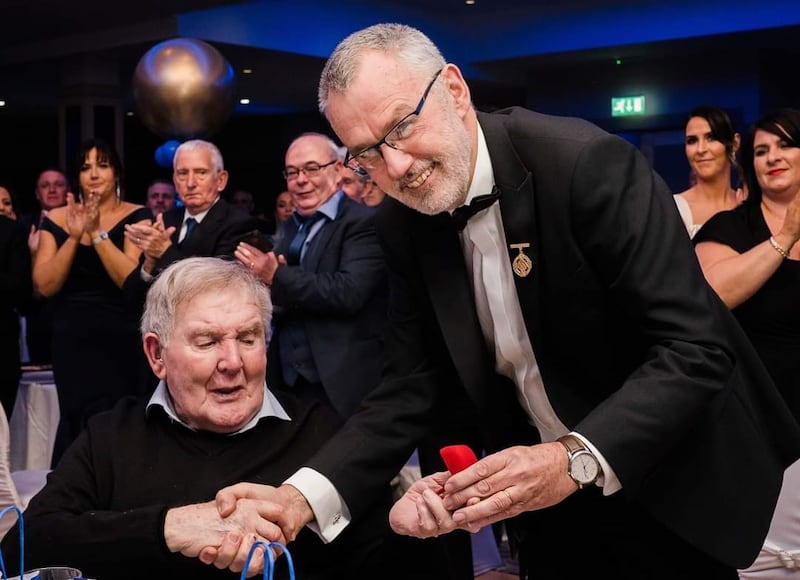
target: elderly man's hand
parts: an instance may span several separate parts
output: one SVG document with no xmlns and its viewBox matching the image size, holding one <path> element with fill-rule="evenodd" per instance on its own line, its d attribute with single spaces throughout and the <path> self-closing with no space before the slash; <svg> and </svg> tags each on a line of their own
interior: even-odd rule
<svg viewBox="0 0 800 580">
<path fill-rule="evenodd" d="M 174 226 L 167 228 L 165 227 L 162 214 L 159 214 L 151 224 L 141 223 L 125 225 L 125 237 L 142 250 L 146 258 L 153 260 L 157 260 L 161 258 L 168 248 L 172 245 L 171 236 L 177 230 Z"/>
<path fill-rule="evenodd" d="M 294 540 L 303 526 L 313 520 L 314 515 L 304 496 L 294 486 L 284 485 L 277 488 L 266 485 L 247 483 L 241 483 L 220 490 L 217 495 L 216 505 L 222 518 L 226 518 L 245 509 L 252 509 L 252 502 L 262 502 L 273 506 L 271 520 L 280 527 L 281 535 L 269 539 L 286 543 Z M 229 568 L 234 571 L 241 570 L 252 542 L 245 542 L 238 538 L 229 537 L 221 545 L 209 544 L 199 555 L 201 562 L 212 564 L 219 568 Z"/>
<path fill-rule="evenodd" d="M 444 483 L 450 476 L 450 472 L 439 472 L 420 479 L 414 482 L 405 493 L 393 506 L 390 512 L 389 519 L 392 528 L 396 533 L 421 538 L 433 537 L 452 531 L 459 527 L 452 518 L 451 512 L 445 508 L 442 497 Z"/>
<path fill-rule="evenodd" d="M 217 567 L 228 567 L 235 572 L 241 571 L 251 545 L 256 541 L 284 541 L 279 527 L 271 522 L 278 520 L 278 515 L 283 509 L 279 504 L 267 501 L 245 498 L 238 501 L 236 509 L 225 517 L 220 516 L 215 501 L 172 508 L 166 514 L 164 528 L 164 536 L 167 547 L 173 552 L 179 552 L 188 557 L 199 557 L 204 548 L 213 547 L 215 551 L 223 548 L 228 552 L 235 550 L 226 565 Z M 263 563 L 263 553 L 256 555 L 251 563 L 251 572 L 255 574 Z M 205 563 L 210 563 L 207 558 L 201 558 Z"/>
</svg>

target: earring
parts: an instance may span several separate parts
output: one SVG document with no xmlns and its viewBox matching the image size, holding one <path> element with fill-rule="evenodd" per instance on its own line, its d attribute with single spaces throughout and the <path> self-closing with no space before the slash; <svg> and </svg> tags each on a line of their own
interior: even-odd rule
<svg viewBox="0 0 800 580">
<path fill-rule="evenodd" d="M 117 182 L 116 185 L 116 198 L 117 202 L 120 202 L 121 200 L 121 191 L 119 182 Z"/>
</svg>

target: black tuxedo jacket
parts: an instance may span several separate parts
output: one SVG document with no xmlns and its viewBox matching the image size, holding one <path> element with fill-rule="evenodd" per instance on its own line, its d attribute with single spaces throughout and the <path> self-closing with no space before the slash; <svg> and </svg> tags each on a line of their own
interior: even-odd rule
<svg viewBox="0 0 800 580">
<path fill-rule="evenodd" d="M 514 109 L 479 117 L 502 198 L 500 202 L 507 244 L 528 243 L 534 271 L 526 278 L 515 277 L 522 311 L 549 399 L 565 426 L 586 436 L 610 462 L 629 500 L 638 503 L 684 539 L 728 565 L 744 568 L 755 558 L 767 531 L 785 467 L 800 454 L 800 431 L 738 324 L 706 284 L 667 187 L 634 147 L 586 122 Z M 391 275 L 389 371 L 382 385 L 367 398 L 364 412 L 358 413 L 309 465 L 328 476 L 356 513 L 372 482 L 391 477 L 417 440 L 433 425 L 474 420 L 484 434 L 488 450 L 535 442 L 537 435 L 527 425 L 510 382 L 498 379 L 481 333 L 458 236 L 447 215 L 425 216 L 388 199 L 379 212 L 379 232 Z M 509 260 L 519 252 L 509 247 Z"/>
<path fill-rule="evenodd" d="M 232 259 L 234 251 L 244 235 L 250 231 L 258 229 L 258 220 L 220 198 L 209 210 L 202 222 L 198 223 L 191 235 L 183 244 L 178 245 L 178 238 L 183 221 L 185 208 L 177 207 L 163 214 L 165 228 L 176 227 L 171 237 L 172 244 L 158 261 L 153 274 L 157 274 L 172 263 L 187 257 L 219 257 Z M 141 265 L 127 277 L 122 289 L 130 299 L 140 304 L 144 301 L 149 284 L 141 278 Z"/>
<path fill-rule="evenodd" d="M 282 324 L 289 316 L 300 321 L 305 331 L 323 388 L 334 407 L 342 417 L 350 417 L 367 392 L 379 385 L 382 370 L 387 313 L 387 293 L 386 268 L 375 230 L 374 211 L 342 195 L 335 219 L 326 223 L 312 239 L 300 266 L 282 266 L 277 269 L 271 287 L 275 312 L 274 316 L 275 330 L 269 349 L 268 377 L 270 386 L 281 388 L 282 384 L 279 340 Z M 275 253 L 284 255 L 297 230 L 294 220 L 289 220 L 284 226 Z"/>
</svg>

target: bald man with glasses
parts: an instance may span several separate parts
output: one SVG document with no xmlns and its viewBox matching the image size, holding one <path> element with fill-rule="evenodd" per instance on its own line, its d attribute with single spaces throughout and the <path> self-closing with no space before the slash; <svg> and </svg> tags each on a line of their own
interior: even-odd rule
<svg viewBox="0 0 800 580">
<path fill-rule="evenodd" d="M 327 135 L 307 133 L 296 138 L 287 149 L 283 174 L 294 203 L 294 214 L 282 227 L 277 247 L 272 252 L 264 252 L 247 243 L 241 243 L 236 252 L 237 259 L 258 274 L 271 288 L 275 311 L 273 336 L 270 345 L 269 385 L 327 403 L 344 419 L 352 414 L 365 394 L 374 388 L 380 380 L 383 352 L 383 335 L 386 322 L 386 277 L 383 257 L 374 228 L 374 210 L 350 199 L 338 188 L 338 174 L 341 167 L 338 147 Z"/>
</svg>

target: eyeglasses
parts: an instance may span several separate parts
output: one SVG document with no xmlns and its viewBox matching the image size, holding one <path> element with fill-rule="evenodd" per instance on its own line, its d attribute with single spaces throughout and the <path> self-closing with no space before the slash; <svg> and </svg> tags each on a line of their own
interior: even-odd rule
<svg viewBox="0 0 800 580">
<path fill-rule="evenodd" d="M 313 162 L 307 164 L 301 168 L 291 167 L 287 167 L 282 171 L 284 178 L 288 181 L 293 180 L 297 178 L 301 171 L 306 177 L 311 178 L 317 176 L 321 170 L 336 163 L 339 159 L 335 159 L 325 164 L 320 164 Z"/>
<path fill-rule="evenodd" d="M 396 150 L 400 150 L 400 143 L 409 136 L 407 130 L 413 126 L 413 118 L 419 116 L 430 92 L 436 80 L 444 69 L 440 69 L 430 81 L 415 109 L 405 116 L 386 133 L 383 138 L 373 145 L 365 148 L 354 154 L 347 153 L 344 164 L 349 168 L 355 171 L 361 170 L 374 170 L 383 159 L 383 155 L 380 146 L 385 145 Z"/>
</svg>

